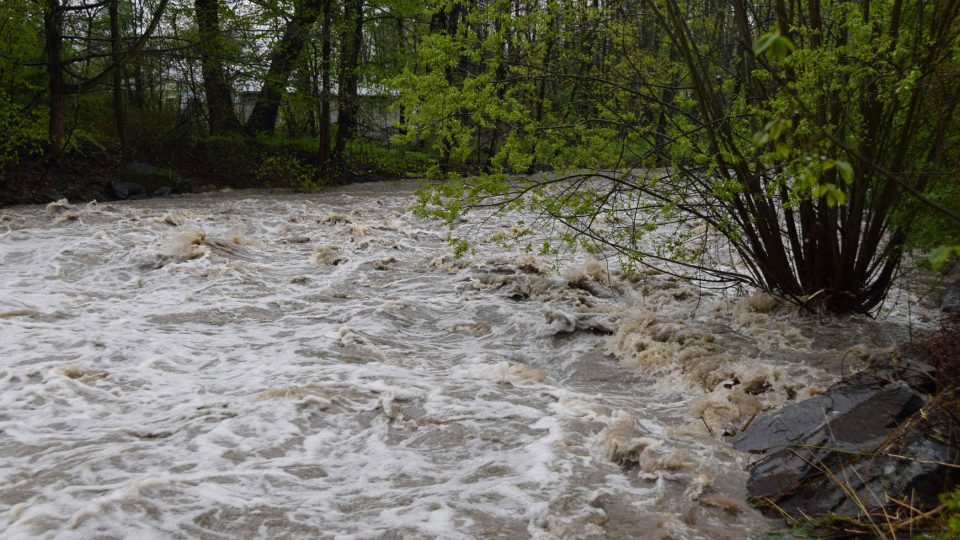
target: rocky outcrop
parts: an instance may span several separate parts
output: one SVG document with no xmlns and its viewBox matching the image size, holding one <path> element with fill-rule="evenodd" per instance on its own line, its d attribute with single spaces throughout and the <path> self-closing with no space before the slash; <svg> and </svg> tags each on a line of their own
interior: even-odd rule
<svg viewBox="0 0 960 540">
<path fill-rule="evenodd" d="M 833 386 L 824 394 L 758 417 L 748 428 L 731 440 L 736 449 L 766 454 L 751 467 L 748 491 L 760 507 L 774 508 L 797 518 L 835 513 L 856 516 L 890 504 L 892 498 L 909 501 L 917 507 L 936 503 L 937 495 L 956 482 L 957 469 L 947 465 L 958 461 L 960 450 L 922 430 L 903 430 L 903 423 L 927 404 L 927 394 L 936 387 L 936 370 L 922 361 L 888 361 L 855 375 Z"/>
</svg>

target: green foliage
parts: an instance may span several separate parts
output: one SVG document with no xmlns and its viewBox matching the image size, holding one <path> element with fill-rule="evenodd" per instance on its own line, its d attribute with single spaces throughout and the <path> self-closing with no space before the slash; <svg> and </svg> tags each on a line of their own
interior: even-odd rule
<svg viewBox="0 0 960 540">
<path fill-rule="evenodd" d="M 928 258 L 931 268 L 936 271 L 942 268 L 947 262 L 953 258 L 960 258 L 960 245 L 942 245 L 933 249 L 930 253 Z"/>
<path fill-rule="evenodd" d="M 42 121 L 37 116 L 26 113 L 23 108 L 14 103 L 6 93 L 0 90 L 0 175 L 2 175 L 8 166 L 15 165 L 23 158 L 42 154 L 46 139 L 46 133 Z"/>
<path fill-rule="evenodd" d="M 283 152 L 306 155 L 315 154 L 318 150 L 318 142 L 316 138 L 307 136 L 297 137 L 288 137 L 278 134 L 265 134 L 258 134 L 256 138 L 257 142 L 267 148 L 272 152 Z"/>
<path fill-rule="evenodd" d="M 524 173 L 540 170 L 568 170 L 578 168 L 613 168 L 635 163 L 652 148 L 652 132 L 656 129 L 639 107 L 645 92 L 633 90 L 627 85 L 614 91 L 595 80 L 617 70 L 653 79 L 662 77 L 666 64 L 649 52 L 624 43 L 614 47 L 630 55 L 596 55 L 593 46 L 608 43 L 612 36 L 628 35 L 630 8 L 619 18 L 604 21 L 605 15 L 597 10 L 564 2 L 548 1 L 541 9 L 518 12 L 502 1 L 472 4 L 465 24 L 431 34 L 423 40 L 402 73 L 390 82 L 399 92 L 398 107 L 406 112 L 405 133 L 398 138 L 406 142 L 425 141 L 441 159 L 441 173 L 453 168 L 496 173 Z"/>
<path fill-rule="evenodd" d="M 234 178 L 242 178 L 250 176 L 251 172 L 255 170 L 262 154 L 262 148 L 249 138 L 241 134 L 223 134 L 207 136 L 198 141 L 196 147 L 199 159 L 209 170 L 208 174 L 219 175 Z"/>
<path fill-rule="evenodd" d="M 452 248 L 454 257 L 458 259 L 464 256 L 469 249 L 469 243 L 465 239 L 452 236 L 450 236 L 446 239 Z"/>
<path fill-rule="evenodd" d="M 269 187 L 294 187 L 306 192 L 313 192 L 322 189 L 322 183 L 318 179 L 317 171 L 313 168 L 306 166 L 295 157 L 289 155 L 279 154 L 265 157 L 257 166 L 254 174 L 260 186 Z"/>
<path fill-rule="evenodd" d="M 434 28 L 394 82 L 406 120 L 403 142 L 426 141 L 438 156 L 437 176 L 464 169 L 486 175 L 444 185 L 421 199 L 421 212 L 450 221 L 470 208 L 522 209 L 570 227 L 555 239 L 571 247 L 604 245 L 631 258 L 657 259 L 687 265 L 696 276 L 703 272 L 769 289 L 800 301 L 818 291 L 837 292 L 839 309 L 869 310 L 880 302 L 901 254 L 912 243 L 929 249 L 960 244 L 953 232 L 957 226 L 913 193 L 953 208 L 960 199 L 953 181 L 960 145 L 954 82 L 960 70 L 956 17 L 916 0 L 859 3 L 849 0 L 831 0 L 816 4 L 816 17 L 776 11 L 768 1 L 741 2 L 715 12 L 702 3 L 647 0 L 632 4 L 588 5 L 562 0 L 550 0 L 536 10 L 518 11 L 501 1 L 471 3 L 460 25 Z M 745 264 L 735 272 L 706 257 L 710 236 L 720 235 Z M 681 231 L 650 244 L 659 227 L 693 220 L 704 223 L 706 233 Z M 757 13 L 770 13 L 768 24 L 784 32 L 757 27 Z M 451 5 L 443 2 L 432 12 L 444 17 Z M 940 262 L 953 252 L 947 248 L 933 253 Z M 541 170 L 551 171 L 544 176 L 520 177 Z M 740 47 L 731 49 L 731 31 Z M 592 180 L 581 171 L 599 172 Z"/>
<path fill-rule="evenodd" d="M 92 152 L 104 152 L 106 148 L 98 136 L 83 129 L 77 128 L 70 135 L 66 143 L 65 152 L 68 154 L 84 156 Z"/>
<path fill-rule="evenodd" d="M 767 58 L 773 61 L 780 61 L 787 57 L 791 52 L 795 50 L 795 47 L 791 40 L 783 36 L 778 32 L 770 32 L 759 37 L 753 45 L 753 51 L 755 55 L 759 55 L 766 54 Z"/>
<path fill-rule="evenodd" d="M 413 150 L 399 146 L 388 145 L 378 141 L 359 139 L 353 139 L 347 142 L 345 153 L 345 158 L 352 170 L 365 169 L 390 176 L 411 177 L 422 177 L 434 162 L 434 158 L 423 152 Z"/>
<path fill-rule="evenodd" d="M 941 502 L 945 507 L 945 512 L 943 517 L 944 525 L 943 538 L 955 538 L 960 536 L 960 487 L 951 492 L 944 493 L 940 495 Z"/>
<path fill-rule="evenodd" d="M 934 270 L 938 270 L 955 257 L 960 257 L 960 253 L 957 248 L 960 244 L 960 224 L 939 213 L 930 211 L 916 211 L 916 207 L 906 207 L 897 215 L 897 219 L 904 221 L 909 220 L 913 225 L 910 246 L 929 253 L 929 263 Z M 955 212 L 960 212 L 960 184 L 954 181 L 937 182 L 928 192 L 928 196 L 932 201 L 951 209 Z"/>
<path fill-rule="evenodd" d="M 28 0 L 4 0 L 0 5 L 0 86 L 3 90 L 5 100 L 32 109 L 28 104 L 35 100 L 36 95 L 43 92 L 46 81 L 39 70 L 30 65 L 43 55 L 43 38 L 39 31 L 39 3 Z"/>
</svg>

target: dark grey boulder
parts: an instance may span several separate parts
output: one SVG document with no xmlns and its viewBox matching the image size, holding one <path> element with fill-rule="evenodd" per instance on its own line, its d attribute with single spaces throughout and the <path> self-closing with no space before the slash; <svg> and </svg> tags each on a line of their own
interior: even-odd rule
<svg viewBox="0 0 960 540">
<path fill-rule="evenodd" d="M 960 456 L 955 448 L 917 433 L 879 452 L 875 450 L 854 452 L 830 448 L 830 440 L 810 440 L 811 446 L 788 448 L 769 455 L 754 466 L 748 485 L 750 496 L 761 502 L 773 502 L 779 510 L 797 518 L 833 513 L 854 516 L 886 506 L 895 498 L 909 501 L 917 507 L 936 505 L 939 493 L 947 490 L 958 481 L 956 470 L 942 464 L 955 463 Z"/>
<path fill-rule="evenodd" d="M 896 358 L 837 383 L 824 394 L 758 417 L 749 427 L 731 441 L 740 450 L 767 454 L 752 466 L 747 486 L 750 496 L 761 506 L 774 507 L 795 517 L 840 513 L 853 516 L 889 504 L 888 496 L 914 501 L 915 505 L 936 504 L 936 495 L 956 481 L 956 470 L 941 464 L 955 462 L 960 456 L 958 449 L 916 431 L 898 436 L 898 427 L 927 403 L 925 392 L 932 390 L 936 377 L 934 369 L 921 361 Z"/>
<path fill-rule="evenodd" d="M 936 368 L 919 359 L 912 353 L 905 352 L 893 357 L 882 358 L 875 358 L 872 366 L 834 385 L 835 389 L 856 388 L 878 388 L 897 381 L 902 381 L 906 383 L 912 388 L 922 393 L 930 394 L 936 390 L 938 374 Z"/>
<path fill-rule="evenodd" d="M 113 196 L 118 199 L 123 200 L 147 197 L 147 189 L 142 185 L 137 183 L 117 180 L 118 181 L 111 181 L 109 185 L 110 191 Z"/>
<path fill-rule="evenodd" d="M 838 395 L 834 396 L 826 395 L 817 396 L 797 403 L 788 405 L 777 411 L 758 416 L 747 429 L 735 436 L 731 441 L 734 447 L 741 451 L 752 452 L 770 452 L 786 446 L 799 443 L 833 419 L 847 412 L 866 397 L 867 392 Z"/>
<path fill-rule="evenodd" d="M 825 394 L 785 406 L 778 410 L 759 415 L 748 428 L 731 439 L 731 443 L 739 450 L 750 452 L 768 452 L 787 445 L 796 444 L 831 422 L 839 422 L 841 426 L 856 420 L 841 420 L 843 416 L 868 399 L 884 399 L 888 394 L 876 395 L 877 391 L 895 382 L 903 382 L 907 388 L 927 393 L 932 392 L 936 384 L 935 368 L 919 360 L 901 358 L 893 362 L 883 362 L 839 382 L 831 387 Z M 876 402 L 869 402 L 867 408 Z"/>
<path fill-rule="evenodd" d="M 124 167 L 121 173 L 121 180 L 143 186 L 147 193 L 154 193 L 163 188 L 173 190 L 182 180 L 179 174 L 173 170 L 139 162 L 132 162 Z"/>
</svg>

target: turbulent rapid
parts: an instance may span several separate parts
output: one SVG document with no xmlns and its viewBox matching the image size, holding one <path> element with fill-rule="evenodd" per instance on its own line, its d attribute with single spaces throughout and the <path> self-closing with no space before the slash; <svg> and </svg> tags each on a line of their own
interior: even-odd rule
<svg viewBox="0 0 960 540">
<path fill-rule="evenodd" d="M 747 457 L 722 442 L 761 410 L 810 395 L 908 332 L 908 293 L 885 320 L 815 321 L 766 297 L 708 294 L 661 274 L 629 274 L 581 255 L 537 257 L 483 240 L 509 229 L 508 221 L 466 219 L 456 226 L 477 247 L 461 260 L 452 257 L 445 226 L 411 214 L 413 183 L 376 183 L 339 188 L 317 196 L 238 192 L 123 203 L 56 204 L 0 210 L 0 536 L 7 538 L 390 538 L 592 538 L 744 538 L 777 527 L 744 504 Z"/>
</svg>

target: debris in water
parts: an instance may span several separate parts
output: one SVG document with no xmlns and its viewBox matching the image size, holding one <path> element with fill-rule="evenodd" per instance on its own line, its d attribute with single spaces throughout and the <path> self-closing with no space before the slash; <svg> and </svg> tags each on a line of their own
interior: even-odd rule
<svg viewBox="0 0 960 540">
<path fill-rule="evenodd" d="M 58 216 L 68 211 L 75 210 L 74 206 L 70 204 L 66 198 L 62 198 L 54 202 L 49 203 L 46 207 L 46 212 L 50 217 Z"/>
<path fill-rule="evenodd" d="M 755 312 L 762 313 L 769 313 L 782 305 L 781 301 L 769 294 L 761 292 L 757 292 L 745 298 L 745 300 L 750 309 Z"/>
<path fill-rule="evenodd" d="M 200 229 L 192 229 L 177 233 L 164 240 L 161 253 L 179 261 L 184 261 L 198 258 L 210 253 L 210 248 L 204 244 L 207 237 L 205 232 Z"/>
<path fill-rule="evenodd" d="M 319 220 L 320 223 L 332 224 L 336 224 L 340 223 L 349 224 L 354 222 L 353 218 L 344 214 L 338 213 L 332 213 Z"/>
<path fill-rule="evenodd" d="M 493 365 L 487 365 L 477 366 L 471 369 L 472 374 L 478 378 L 491 380 L 516 386 L 528 383 L 542 383 L 546 381 L 546 374 L 541 371 L 522 364 L 507 361 L 503 361 Z"/>
<path fill-rule="evenodd" d="M 700 503 L 705 506 L 717 508 L 722 510 L 728 514 L 735 515 L 742 513 L 746 510 L 745 505 L 739 500 L 719 494 L 710 494 L 699 498 Z"/>
<path fill-rule="evenodd" d="M 283 243 L 290 244 L 302 244 L 309 243 L 312 239 L 308 236 L 296 236 L 283 239 Z"/>
<path fill-rule="evenodd" d="M 59 374 L 74 380 L 79 380 L 80 382 L 89 383 L 106 378 L 108 373 L 91 371 L 76 365 L 67 365 L 53 368 L 52 373 Z"/>
<path fill-rule="evenodd" d="M 0 312 L 0 319 L 10 318 L 15 317 L 34 317 L 39 315 L 41 313 L 37 310 L 32 308 L 19 308 L 14 310 L 4 311 Z"/>
<path fill-rule="evenodd" d="M 385 271 L 390 269 L 390 265 L 397 262 L 396 258 L 392 256 L 387 257 L 377 261 L 372 264 L 372 267 L 374 270 Z"/>
<path fill-rule="evenodd" d="M 617 320 L 615 316 L 599 314 L 579 313 L 566 313 L 554 310 L 546 310 L 544 314 L 545 321 L 550 328 L 552 334 L 569 333 L 580 331 L 586 331 L 609 335 L 615 334 L 617 330 Z"/>
<path fill-rule="evenodd" d="M 585 397 L 574 394 L 569 394 L 565 392 L 559 396 L 558 401 L 551 405 L 551 410 L 556 413 L 565 416 L 587 420 L 608 423 L 613 412 L 607 407 L 599 404 Z"/>
<path fill-rule="evenodd" d="M 328 266 L 333 266 L 341 264 L 347 261 L 347 259 L 342 252 L 343 248 L 339 245 L 335 244 L 331 244 L 317 249 L 313 256 L 313 260 L 316 264 Z"/>
<path fill-rule="evenodd" d="M 624 411 L 615 411 L 609 424 L 598 433 L 594 445 L 608 461 L 621 464 L 629 462 L 639 463 L 641 454 L 648 448 L 661 445 L 662 441 L 648 437 L 645 433 L 640 431 L 633 417 Z"/>
<path fill-rule="evenodd" d="M 332 405 L 331 399 L 318 387 L 306 386 L 290 386 L 292 387 L 273 388 L 260 392 L 256 397 L 256 401 L 262 401 L 274 399 L 284 399 L 312 404 L 322 408 L 326 408 Z"/>
<path fill-rule="evenodd" d="M 517 270 L 528 273 L 544 275 L 548 273 L 552 270 L 552 267 L 536 257 L 530 256 L 522 256 L 517 261 Z"/>
<path fill-rule="evenodd" d="M 382 224 L 375 227 L 378 229 L 393 232 L 399 232 L 402 226 L 402 224 L 399 220 L 392 216 L 384 217 Z"/>
<path fill-rule="evenodd" d="M 55 222 L 77 221 L 81 218 L 81 211 L 66 211 L 61 213 L 56 217 Z"/>
<path fill-rule="evenodd" d="M 470 266 L 470 261 L 462 258 L 456 258 L 450 255 L 445 255 L 433 258 L 429 261 L 429 265 L 434 268 L 452 274 L 454 274 Z"/>
<path fill-rule="evenodd" d="M 166 213 L 161 217 L 157 218 L 153 218 L 149 221 L 152 223 L 167 225 L 173 227 L 178 227 L 183 225 L 187 220 L 185 217 L 178 213 Z"/>
<path fill-rule="evenodd" d="M 355 238 L 364 238 L 372 228 L 364 224 L 358 223 L 351 223 L 349 228 L 351 236 Z"/>
</svg>

